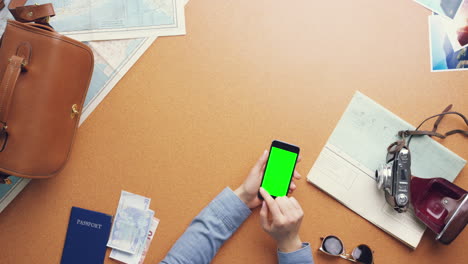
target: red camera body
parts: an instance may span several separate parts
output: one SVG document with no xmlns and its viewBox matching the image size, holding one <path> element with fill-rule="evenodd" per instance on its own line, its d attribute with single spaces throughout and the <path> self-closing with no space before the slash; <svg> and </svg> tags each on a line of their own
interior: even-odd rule
<svg viewBox="0 0 468 264">
<path fill-rule="evenodd" d="M 436 239 L 445 244 L 449 244 L 461 233 L 468 222 L 468 192 L 443 178 L 437 178 L 425 179 L 412 176 L 411 184 L 411 200 L 416 216 L 427 226 L 438 235 Z"/>
</svg>

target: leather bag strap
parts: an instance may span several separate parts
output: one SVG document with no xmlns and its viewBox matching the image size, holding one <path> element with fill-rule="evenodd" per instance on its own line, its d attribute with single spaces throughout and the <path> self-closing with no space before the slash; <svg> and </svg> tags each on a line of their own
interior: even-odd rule
<svg viewBox="0 0 468 264">
<path fill-rule="evenodd" d="M 0 122 L 2 127 L 0 129 L 0 152 L 4 150 L 8 138 L 7 125 L 9 112 L 14 92 L 18 78 L 23 67 L 25 63 L 25 58 L 15 55 L 11 55 L 13 56 L 9 59 L 9 63 L 6 69 L 3 77 L 0 84 Z"/>
<path fill-rule="evenodd" d="M 11 0 L 11 1 L 8 7 L 11 13 L 16 20 L 20 22 L 34 22 L 42 24 L 48 25 L 49 18 L 55 15 L 54 9 L 52 4 L 50 3 L 39 5 L 31 5 L 25 6 L 27 0 Z"/>
<path fill-rule="evenodd" d="M 24 66 L 25 58 L 15 55 L 11 55 L 13 56 L 9 59 L 9 63 L 6 69 L 2 80 L 0 84 L 0 122 L 6 125 L 10 108 L 11 101 L 16 84 L 17 81 L 22 68 Z"/>
</svg>

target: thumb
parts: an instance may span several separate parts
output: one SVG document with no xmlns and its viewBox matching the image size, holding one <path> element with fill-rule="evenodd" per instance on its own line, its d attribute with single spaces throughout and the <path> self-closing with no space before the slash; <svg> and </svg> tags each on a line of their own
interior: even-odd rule
<svg viewBox="0 0 468 264">
<path fill-rule="evenodd" d="M 254 170 L 258 172 L 261 172 L 265 165 L 268 159 L 268 151 L 266 150 L 265 149 L 262 155 L 257 162 L 254 167 Z"/>
<path fill-rule="evenodd" d="M 260 212 L 260 216 L 261 224 L 262 228 L 266 231 L 270 231 L 271 224 L 269 223 L 268 216 L 268 207 L 265 201 L 264 202 L 263 200 L 262 205 Z"/>
</svg>

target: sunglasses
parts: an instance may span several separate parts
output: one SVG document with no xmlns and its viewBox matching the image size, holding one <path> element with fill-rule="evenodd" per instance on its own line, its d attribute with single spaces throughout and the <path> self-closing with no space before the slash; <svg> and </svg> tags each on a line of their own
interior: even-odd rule
<svg viewBox="0 0 468 264">
<path fill-rule="evenodd" d="M 342 258 L 350 261 L 355 262 L 366 264 L 373 264 L 373 253 L 371 249 L 366 245 L 362 244 L 358 246 L 352 251 L 351 255 L 347 254 L 344 247 L 342 241 L 338 237 L 334 236 L 329 236 L 322 238 L 322 242 L 319 250 L 329 255 L 334 256 L 338 256 Z"/>
</svg>

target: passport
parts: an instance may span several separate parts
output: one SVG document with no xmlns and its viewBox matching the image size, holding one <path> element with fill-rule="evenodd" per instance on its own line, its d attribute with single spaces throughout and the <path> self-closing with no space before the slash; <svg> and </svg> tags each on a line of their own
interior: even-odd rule
<svg viewBox="0 0 468 264">
<path fill-rule="evenodd" d="M 112 216 L 107 214 L 84 209 L 77 207 L 72 207 L 69 223 L 62 255 L 61 264 L 81 264 L 85 263 L 90 264 L 103 264 L 107 247 L 106 246 L 109 237 L 112 221 Z"/>
</svg>

